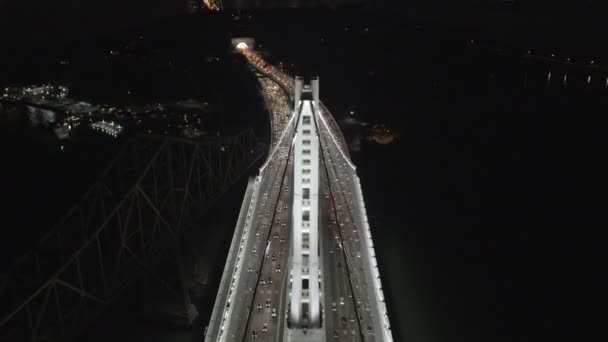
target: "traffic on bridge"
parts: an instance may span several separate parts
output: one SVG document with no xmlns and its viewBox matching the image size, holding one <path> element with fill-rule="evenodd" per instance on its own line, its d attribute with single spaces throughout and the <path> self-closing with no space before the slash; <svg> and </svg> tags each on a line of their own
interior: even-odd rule
<svg viewBox="0 0 608 342">
<path fill-rule="evenodd" d="M 206 331 L 206 341 L 393 341 L 359 180 L 340 129 L 329 111 L 318 98 L 318 78 L 310 88 L 299 78 L 293 79 L 268 63 L 252 50 L 245 41 L 233 43 L 257 74 L 262 94 L 270 114 L 272 141 L 268 158 L 248 187 L 234 235 L 211 319 Z M 318 142 L 318 151 L 310 151 L 311 141 L 309 136 Z M 315 314 L 316 300 L 320 309 L 320 323 L 316 323 Z M 317 257 L 319 261 L 318 275 L 309 273 L 309 269 L 315 270 Z M 313 286 L 318 286 L 320 297 L 316 297 Z M 311 205 L 314 201 L 318 191 L 318 206 Z M 318 216 L 318 236 L 314 221 Z M 299 190 L 304 185 L 304 196 Z M 315 188 L 315 175 L 319 180 Z"/>
</svg>

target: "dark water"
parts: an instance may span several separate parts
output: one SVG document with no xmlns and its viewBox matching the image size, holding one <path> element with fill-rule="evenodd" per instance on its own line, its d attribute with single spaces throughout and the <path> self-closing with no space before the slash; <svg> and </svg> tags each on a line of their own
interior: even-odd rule
<svg viewBox="0 0 608 342">
<path fill-rule="evenodd" d="M 393 145 L 379 145 L 363 140 L 361 152 L 352 152 L 364 190 L 393 331 L 397 341 L 534 341 L 565 337 L 576 339 L 599 336 L 603 325 L 597 312 L 602 308 L 602 259 L 605 255 L 601 233 L 605 226 L 602 181 L 606 172 L 605 161 L 608 97 L 605 71 L 532 60 L 520 57 L 527 47 L 481 39 L 486 34 L 449 28 L 418 27 L 397 16 L 300 14 L 276 12 L 257 16 L 251 22 L 238 24 L 237 35 L 254 35 L 272 62 L 285 61 L 289 72 L 321 76 L 321 98 L 339 119 L 354 109 L 357 120 L 387 124 L 401 135 Z M 197 339 L 190 332 L 176 331 L 129 314 L 137 311 L 138 298 L 128 296 L 104 317 L 90 335 L 106 331 L 102 338 L 142 340 L 153 334 L 158 341 Z M 255 99 L 254 84 L 240 63 L 229 64 L 220 90 L 233 95 L 221 100 L 226 105 L 239 104 L 243 95 L 248 93 L 238 120 L 264 128 L 266 118 Z M 227 247 L 206 254 L 212 265 L 210 293 L 216 290 L 241 197 L 233 194 L 225 204 L 236 209 L 218 226 L 217 241 Z M 180 84 L 193 94 L 201 94 L 218 83 L 201 78 L 199 87 L 183 86 L 197 84 L 198 78 L 185 78 L 170 78 L 169 84 Z M 173 27 L 171 32 L 191 37 L 196 31 L 183 22 Z M 199 304 L 203 319 L 210 314 L 213 294 Z M 52 160 L 56 153 L 56 145 L 36 155 Z M 27 166 L 37 183 L 42 166 Z M 9 160 L 31 160 L 14 150 Z M 137 71 L 130 76 L 136 84 L 146 73 Z M 99 74 L 100 84 L 111 84 L 113 78 Z M 70 181 L 57 171 L 57 186 Z M 198 49 L 209 43 L 204 40 L 193 40 Z M 236 121 L 237 116 L 225 116 L 226 123 Z M 175 54 L 188 55 L 183 45 Z M 568 85 L 560 82 L 567 71 Z M 231 84 L 244 86 L 227 91 Z M 86 178 L 87 172 L 71 171 Z M 581 46 L 576 53 L 587 55 Z M 592 84 L 585 84 L 591 73 Z M 551 83 L 546 79 L 551 69 Z M 153 88 L 162 89 L 160 81 Z"/>
<path fill-rule="evenodd" d="M 601 230 L 605 227 L 602 181 L 605 170 L 603 156 L 606 145 L 608 91 L 605 82 L 608 72 L 521 58 L 522 48 L 485 41 L 469 42 L 472 33 L 419 28 L 391 17 L 336 18 L 301 31 L 296 24 L 313 20 L 302 15 L 299 20 L 287 17 L 279 23 L 291 34 L 289 39 L 268 30 L 257 36 L 273 54 L 271 58 L 296 64 L 295 71 L 321 75 L 321 97 L 338 118 L 348 116 L 351 109 L 360 121 L 386 123 L 401 134 L 399 140 L 389 146 L 363 142 L 362 151 L 353 155 L 363 186 L 391 321 L 398 341 L 527 341 L 600 335 L 602 324 L 596 313 L 601 310 L 600 256 L 605 255 Z M 566 87 L 561 81 L 565 72 L 569 74 Z M 546 82 L 549 69 L 552 73 L 552 82 Z M 593 81 L 585 83 L 591 73 Z"/>
</svg>

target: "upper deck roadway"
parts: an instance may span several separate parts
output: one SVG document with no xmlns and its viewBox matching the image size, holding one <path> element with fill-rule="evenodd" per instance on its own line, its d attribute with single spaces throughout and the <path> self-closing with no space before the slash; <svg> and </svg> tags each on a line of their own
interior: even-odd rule
<svg viewBox="0 0 608 342">
<path fill-rule="evenodd" d="M 258 74 L 261 90 L 271 116 L 272 142 L 268 158 L 256 177 L 250 181 L 241 210 L 211 319 L 204 341 L 289 341 L 287 316 L 290 284 L 289 274 L 292 194 L 294 158 L 292 152 L 296 131 L 295 124 L 297 120 L 292 101 L 294 80 L 269 64 L 248 48 L 241 48 L 241 52 Z M 391 333 L 361 190 L 355 167 L 350 160 L 342 134 L 327 108 L 319 101 L 319 108 L 315 108 L 314 122 L 317 128 L 321 150 L 320 227 L 321 293 L 322 327 L 325 341 L 392 341 Z"/>
</svg>

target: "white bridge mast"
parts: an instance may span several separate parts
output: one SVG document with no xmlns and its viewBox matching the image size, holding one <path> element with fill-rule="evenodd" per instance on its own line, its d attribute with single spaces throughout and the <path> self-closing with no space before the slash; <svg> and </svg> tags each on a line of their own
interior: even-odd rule
<svg viewBox="0 0 608 342">
<path fill-rule="evenodd" d="M 294 109 L 298 118 L 296 135 L 293 149 L 294 153 L 294 173 L 292 227 L 292 247 L 290 311 L 290 329 L 300 329 L 313 330 L 321 327 L 321 316 L 319 244 L 319 170 L 320 158 L 319 141 L 314 121 L 314 111 L 318 109 L 319 97 L 319 79 L 313 79 L 310 85 L 303 86 L 302 78 L 296 78 L 294 97 L 295 102 Z"/>
</svg>

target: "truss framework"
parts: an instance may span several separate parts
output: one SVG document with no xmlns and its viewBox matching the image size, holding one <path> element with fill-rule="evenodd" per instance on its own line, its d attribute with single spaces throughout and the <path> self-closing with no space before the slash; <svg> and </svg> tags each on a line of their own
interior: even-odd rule
<svg viewBox="0 0 608 342">
<path fill-rule="evenodd" d="M 109 303 L 116 299 L 137 276 L 165 257 L 173 247 L 178 246 L 183 232 L 248 169 L 264 154 L 264 149 L 251 129 L 231 138 L 206 142 L 177 138 L 142 136 L 134 138 L 127 143 L 97 181 L 47 235 L 43 238 L 5 274 L 0 275 L 0 341 L 62 341 L 74 338 Z"/>
</svg>

